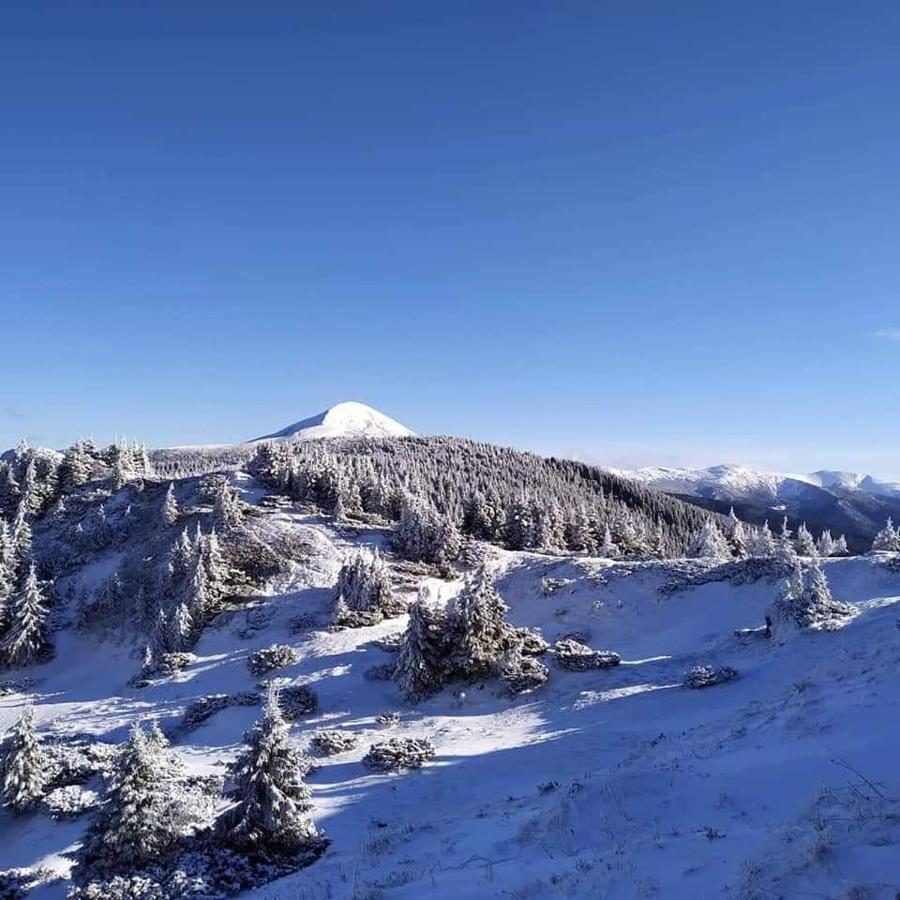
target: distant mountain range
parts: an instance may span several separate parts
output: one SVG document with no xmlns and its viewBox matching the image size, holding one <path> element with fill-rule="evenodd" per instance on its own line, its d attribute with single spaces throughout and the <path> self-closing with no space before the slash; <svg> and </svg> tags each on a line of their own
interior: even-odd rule
<svg viewBox="0 0 900 900">
<path fill-rule="evenodd" d="M 792 527 L 804 521 L 817 534 L 827 527 L 835 535 L 846 534 L 851 551 L 861 552 L 867 550 L 873 537 L 889 516 L 900 520 L 900 484 L 883 481 L 870 475 L 824 470 L 802 475 L 766 472 L 735 465 L 718 465 L 701 469 L 650 467 L 631 470 L 609 469 L 615 474 L 642 482 L 646 485 L 711 510 L 726 512 L 733 506 L 737 515 L 748 521 L 759 523 L 767 519 L 774 527 L 786 514 Z"/>
</svg>

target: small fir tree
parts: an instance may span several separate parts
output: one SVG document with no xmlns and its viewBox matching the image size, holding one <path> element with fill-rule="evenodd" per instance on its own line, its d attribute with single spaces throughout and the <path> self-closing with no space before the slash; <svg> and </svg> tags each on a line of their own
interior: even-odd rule
<svg viewBox="0 0 900 900">
<path fill-rule="evenodd" d="M 17 812 L 24 812 L 33 808 L 44 794 L 47 781 L 47 762 L 35 732 L 33 706 L 27 705 L 18 722 L 14 727 L 6 749 L 3 762 L 2 793 L 3 804 Z"/>
</svg>

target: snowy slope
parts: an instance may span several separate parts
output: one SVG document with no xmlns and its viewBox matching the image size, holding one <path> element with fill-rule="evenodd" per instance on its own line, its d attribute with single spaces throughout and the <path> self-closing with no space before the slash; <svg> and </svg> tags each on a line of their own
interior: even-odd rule
<svg viewBox="0 0 900 900">
<path fill-rule="evenodd" d="M 403 617 L 360 630 L 291 632 L 287 622 L 302 611 L 327 621 L 330 591 L 343 555 L 359 545 L 384 545 L 383 530 L 336 529 L 330 520 L 262 506 L 253 527 L 268 541 L 292 532 L 309 547 L 308 556 L 270 584 L 258 603 L 205 631 L 189 669 L 170 680 L 139 690 L 126 684 L 138 665 L 137 648 L 61 630 L 56 660 L 33 670 L 36 717 L 42 734 L 84 731 L 121 741 L 132 719 L 157 717 L 173 726 L 190 700 L 215 692 L 252 690 L 256 682 L 244 664 L 250 651 L 281 641 L 300 648 L 300 662 L 278 673 L 287 681 L 310 683 L 320 696 L 320 711 L 292 727 L 295 739 L 304 744 L 316 727 L 341 727 L 360 736 L 360 748 L 322 761 L 323 768 L 311 776 L 316 820 L 333 840 L 327 855 L 308 869 L 247 894 L 268 900 L 295 898 L 686 897 L 893 897 L 900 885 L 895 842 L 900 839 L 900 687 L 896 675 L 900 654 L 900 575 L 887 572 L 878 558 L 830 559 L 825 565 L 836 597 L 855 603 L 860 613 L 837 633 L 777 631 L 774 640 L 746 644 L 733 637 L 733 628 L 759 625 L 776 589 L 770 584 L 710 584 L 664 598 L 656 591 L 666 575 L 660 567 L 492 550 L 490 565 L 514 623 L 538 627 L 549 640 L 572 630 L 589 630 L 593 646 L 615 648 L 624 658 L 618 669 L 578 673 L 552 667 L 550 683 L 541 691 L 510 700 L 492 682 L 455 686 L 414 707 L 402 702 L 393 683 L 367 680 L 365 670 L 392 658 L 372 640 L 404 628 Z M 86 820 L 56 823 L 37 814 L 16 819 L 0 813 L 0 867 L 46 865 L 64 876 Z M 258 709 L 226 709 L 174 744 L 187 765 L 199 773 L 218 772 L 235 754 Z M 391 734 L 432 738 L 437 757 L 421 771 L 400 775 L 374 775 L 359 763 L 369 744 Z M 739 680 L 699 692 L 679 687 L 685 669 L 698 662 L 728 663 L 741 671 Z M 26 697 L 16 694 L 0 698 L 0 729 L 15 722 Z M 32 892 L 36 900 L 64 897 L 66 881 L 56 881 Z M 389 709 L 400 712 L 400 725 L 386 732 L 374 718 Z M 453 594 L 459 582 L 428 582 L 439 602 Z M 257 503 L 265 490 L 244 478 L 244 498 Z"/>
<path fill-rule="evenodd" d="M 414 432 L 380 412 L 364 404 L 352 400 L 338 404 L 319 414 L 295 423 L 271 434 L 255 439 L 259 441 L 280 438 L 297 438 L 301 439 L 363 436 L 368 437 L 399 437 L 412 436 Z"/>
</svg>

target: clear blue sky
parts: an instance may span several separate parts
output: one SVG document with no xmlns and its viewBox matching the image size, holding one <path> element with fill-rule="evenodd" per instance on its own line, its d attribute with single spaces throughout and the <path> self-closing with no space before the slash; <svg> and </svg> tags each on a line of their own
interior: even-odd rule
<svg viewBox="0 0 900 900">
<path fill-rule="evenodd" d="M 21 436 L 59 447 L 88 432 L 103 441 L 119 432 L 154 445 L 235 440 L 266 432 L 345 399 L 363 400 L 422 432 L 454 433 L 617 464 L 742 462 L 786 468 L 845 467 L 900 477 L 900 51 L 900 6 L 892 2 L 531 3 L 42 3 L 7 3 L 0 14 L 0 290 L 4 399 L 0 408 L 0 446 Z"/>
</svg>

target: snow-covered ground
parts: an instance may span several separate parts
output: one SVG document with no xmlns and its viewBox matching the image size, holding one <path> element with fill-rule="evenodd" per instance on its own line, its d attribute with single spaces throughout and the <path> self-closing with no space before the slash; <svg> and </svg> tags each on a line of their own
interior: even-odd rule
<svg viewBox="0 0 900 900">
<path fill-rule="evenodd" d="M 316 821 L 333 841 L 324 857 L 309 868 L 249 893 L 257 898 L 584 897 L 894 897 L 900 888 L 900 678 L 900 578 L 869 557 L 825 561 L 834 596 L 855 604 L 860 613 L 838 631 L 805 633 L 779 628 L 771 640 L 736 638 L 733 629 L 760 624 L 776 590 L 771 584 L 709 584 L 665 597 L 656 591 L 665 575 L 658 568 L 492 550 L 489 562 L 514 624 L 536 626 L 549 641 L 571 631 L 589 631 L 591 646 L 617 650 L 624 660 L 618 668 L 580 673 L 553 667 L 547 687 L 512 700 L 499 695 L 496 683 L 457 685 L 414 707 L 404 703 L 392 682 L 367 680 L 364 670 L 392 659 L 372 641 L 404 628 L 403 617 L 362 629 L 291 634 L 288 622 L 306 611 L 326 622 L 332 586 L 343 555 L 358 544 L 379 544 L 382 533 L 336 529 L 330 521 L 282 509 L 267 509 L 257 523 L 263 534 L 303 530 L 311 551 L 257 603 L 204 633 L 192 666 L 169 681 L 140 689 L 127 686 L 139 663 L 137 648 L 64 630 L 56 634 L 57 656 L 32 672 L 39 732 L 93 732 L 107 740 L 122 740 L 132 720 L 158 717 L 164 726 L 177 723 L 189 701 L 208 694 L 252 690 L 257 682 L 245 666 L 249 652 L 276 642 L 299 647 L 300 661 L 279 673 L 286 681 L 312 684 L 321 709 L 292 728 L 301 744 L 319 727 L 341 727 L 360 736 L 359 748 L 327 759 L 312 776 Z M 48 866 L 64 876 L 87 821 L 55 822 L 39 814 L 16 818 L 0 813 L 0 868 Z M 175 741 L 178 754 L 197 772 L 223 771 L 259 709 L 235 706 Z M 437 757 L 419 772 L 373 775 L 359 762 L 370 744 L 389 735 L 430 737 Z M 740 671 L 736 681 L 702 690 L 684 689 L 680 679 L 693 664 L 729 664 Z M 26 698 L 20 694 L 0 698 L 0 728 L 14 724 Z M 63 879 L 34 891 L 37 900 L 63 897 L 67 886 Z M 459 583 L 430 581 L 433 597 L 447 599 Z M 400 725 L 386 730 L 375 717 L 392 709 L 400 714 Z"/>
</svg>

